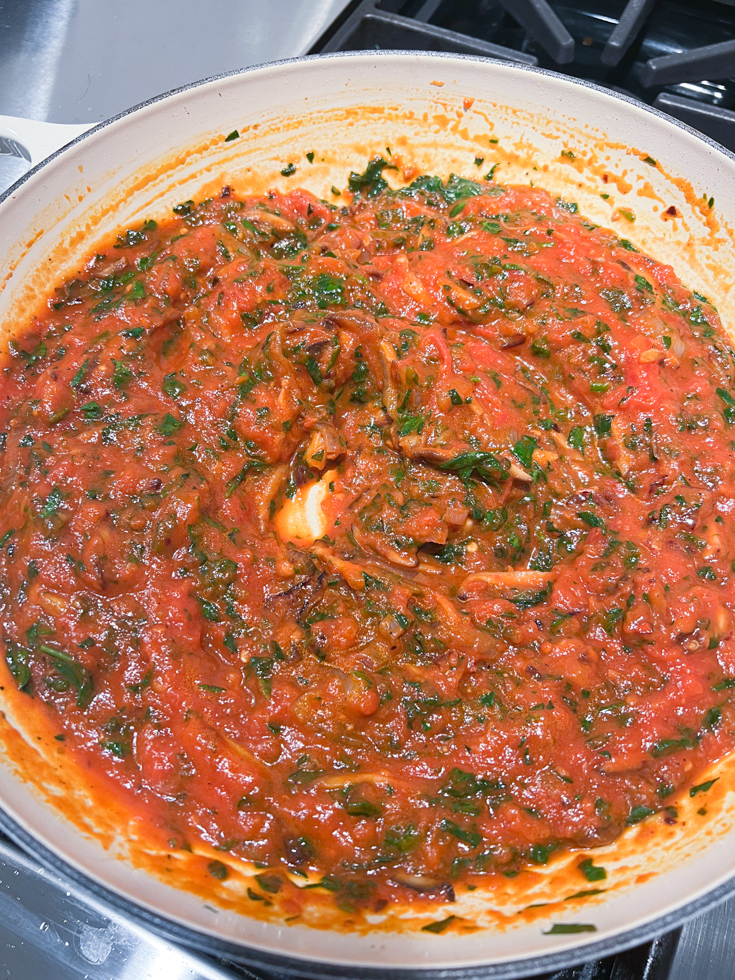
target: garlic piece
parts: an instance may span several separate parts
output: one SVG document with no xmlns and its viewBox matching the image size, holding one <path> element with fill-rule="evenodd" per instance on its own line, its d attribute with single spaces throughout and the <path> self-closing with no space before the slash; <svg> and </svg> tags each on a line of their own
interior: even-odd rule
<svg viewBox="0 0 735 980">
<path fill-rule="evenodd" d="M 293 498 L 288 498 L 275 518 L 276 531 L 283 542 L 289 541 L 298 546 L 310 545 L 317 539 L 323 537 L 327 531 L 328 523 L 323 512 L 322 504 L 329 492 L 330 472 L 325 472 L 321 479 L 310 482 L 299 488 Z"/>
</svg>

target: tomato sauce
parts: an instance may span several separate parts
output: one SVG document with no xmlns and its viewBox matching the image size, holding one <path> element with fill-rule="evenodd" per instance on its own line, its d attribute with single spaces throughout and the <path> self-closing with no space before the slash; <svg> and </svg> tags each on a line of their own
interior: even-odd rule
<svg viewBox="0 0 735 980">
<path fill-rule="evenodd" d="M 0 602 L 5 661 L 26 713 L 44 713 L 76 759 L 116 785 L 174 849 L 204 843 L 222 855 L 209 869 L 219 879 L 239 860 L 256 864 L 267 891 L 287 877 L 321 883 L 341 909 L 379 908 L 394 900 L 451 899 L 456 882 L 515 873 L 571 848 L 592 849 L 663 808 L 675 820 L 677 795 L 690 789 L 706 765 L 733 749 L 733 563 L 735 356 L 711 302 L 681 285 L 671 270 L 538 188 L 423 176 L 398 192 L 388 187 L 378 158 L 351 180 L 344 207 L 327 203 L 302 190 L 241 199 L 228 187 L 216 199 L 177 205 L 170 221 L 125 230 L 52 294 L 47 309 L 10 343 L 0 402 Z"/>
</svg>

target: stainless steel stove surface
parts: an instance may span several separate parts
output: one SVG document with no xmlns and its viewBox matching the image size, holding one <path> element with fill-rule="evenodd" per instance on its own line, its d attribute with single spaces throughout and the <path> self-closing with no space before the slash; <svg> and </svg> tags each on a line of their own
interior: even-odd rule
<svg viewBox="0 0 735 980">
<path fill-rule="evenodd" d="M 677 117 L 735 150 L 735 0 L 563 0 L 267 0 L 215 0 L 205 10 L 192 0 L 0 0 L 0 114 L 54 123 L 91 125 L 153 95 L 220 72 L 310 52 L 380 48 L 401 48 L 465 52 L 545 67 L 624 91 Z M 0 834 L 0 980 L 286 980 L 283 975 L 215 960 L 178 947 L 111 910 L 48 871 Z M 533 980 L 728 980 L 735 977 L 735 899 L 691 921 L 678 931 L 627 953 Z M 22 147 L 0 135 L 0 192 L 30 167 Z M 482 980 L 483 971 L 475 971 L 467 980 Z"/>
</svg>

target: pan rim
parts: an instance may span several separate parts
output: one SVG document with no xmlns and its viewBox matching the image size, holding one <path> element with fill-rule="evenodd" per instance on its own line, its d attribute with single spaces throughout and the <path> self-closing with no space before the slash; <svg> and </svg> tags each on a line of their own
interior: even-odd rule
<svg viewBox="0 0 735 980">
<path fill-rule="evenodd" d="M 710 890 L 647 922 L 596 941 L 580 943 L 560 951 L 494 964 L 477 964 L 454 968 L 394 967 L 386 964 L 379 967 L 362 967 L 349 962 L 324 962 L 312 956 L 275 954 L 262 949 L 219 937 L 194 926 L 184 926 L 173 918 L 153 911 L 107 885 L 102 884 L 38 840 L 4 809 L 0 802 L 0 829 L 41 865 L 63 877 L 83 895 L 87 894 L 116 913 L 122 913 L 137 923 L 187 948 L 195 945 L 199 951 L 254 966 L 277 969 L 320 977 L 381 980 L 387 976 L 394 980 L 458 980 L 471 977 L 484 980 L 511 980 L 539 972 L 563 969 L 628 949 L 674 928 L 735 894 L 735 875 Z M 222 81 L 255 73 L 335 59 L 358 61 L 393 58 L 486 64 L 547 77 L 571 86 L 590 90 L 653 116 L 696 139 L 711 151 L 735 164 L 735 153 L 684 123 L 627 95 L 586 80 L 573 78 L 551 70 L 477 55 L 396 49 L 324 53 L 283 59 L 221 73 L 170 90 L 122 111 L 81 134 L 37 164 L 0 195 L 0 208 L 30 179 L 68 150 L 120 120 L 175 96 Z"/>
</svg>

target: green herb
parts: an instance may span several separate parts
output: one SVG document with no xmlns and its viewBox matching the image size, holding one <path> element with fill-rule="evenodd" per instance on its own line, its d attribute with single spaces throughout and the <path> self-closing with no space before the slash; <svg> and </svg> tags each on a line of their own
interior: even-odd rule
<svg viewBox="0 0 735 980">
<path fill-rule="evenodd" d="M 222 881 L 227 880 L 229 873 L 227 866 L 222 862 L 218 860 L 213 860 L 208 863 L 207 869 L 210 875 L 215 878 Z"/>
<path fill-rule="evenodd" d="M 726 677 L 721 681 L 714 685 L 713 684 L 712 691 L 719 691 L 735 687 L 735 677 Z"/>
<path fill-rule="evenodd" d="M 286 177 L 290 176 L 296 172 L 296 167 L 293 162 L 289 162 L 280 172 L 282 176 Z"/>
<path fill-rule="evenodd" d="M 570 431 L 568 438 L 569 445 L 580 453 L 584 453 L 585 443 L 585 429 L 581 426 L 574 426 Z"/>
<path fill-rule="evenodd" d="M 173 399 L 177 399 L 181 394 L 187 390 L 187 386 L 178 378 L 176 372 L 172 372 L 164 377 L 161 387 L 164 393 Z"/>
<path fill-rule="evenodd" d="M 604 527 L 604 521 L 598 516 L 590 512 L 578 512 L 576 515 L 590 527 Z"/>
<path fill-rule="evenodd" d="M 29 651 L 11 642 L 7 642 L 6 657 L 6 662 L 19 690 L 28 692 L 27 688 L 31 681 L 31 674 L 28 662 L 30 655 Z"/>
<path fill-rule="evenodd" d="M 549 359 L 551 355 L 548 338 L 543 336 L 533 338 L 531 346 L 531 352 L 537 357 L 545 359 Z"/>
<path fill-rule="evenodd" d="M 706 792 L 718 781 L 719 777 L 716 777 L 712 779 L 701 784 L 696 785 L 690 788 L 689 794 L 691 798 L 702 792 Z"/>
<path fill-rule="evenodd" d="M 255 875 L 255 879 L 260 887 L 266 892 L 270 894 L 277 894 L 280 890 L 284 880 L 279 876 L 275 874 L 261 874 L 259 875 Z"/>
<path fill-rule="evenodd" d="M 716 706 L 709 709 L 705 716 L 703 723 L 703 727 L 708 730 L 715 730 L 721 725 L 722 712 L 719 707 Z"/>
<path fill-rule="evenodd" d="M 441 795 L 451 797 L 455 799 L 467 799 L 471 797 L 480 796 L 491 794 L 497 798 L 498 795 L 505 796 L 505 787 L 498 780 L 489 780 L 478 776 L 474 773 L 466 772 L 456 767 L 449 772 L 447 781 L 439 791 Z M 480 703 L 485 703 L 482 698 Z"/>
<path fill-rule="evenodd" d="M 437 203 L 443 201 L 448 204 L 453 204 L 461 199 L 476 196 L 483 193 L 482 186 L 472 181 L 452 173 L 444 184 L 439 176 L 423 175 L 415 179 L 410 186 L 398 192 L 398 196 L 415 198 L 419 193 L 424 195 L 430 202 L 433 198 Z"/>
<path fill-rule="evenodd" d="M 57 512 L 63 500 L 64 495 L 58 487 L 54 487 L 49 494 L 40 512 L 40 518 L 45 519 L 53 517 Z"/>
<path fill-rule="evenodd" d="M 70 387 L 76 388 L 80 385 L 89 364 L 89 359 L 85 359 L 82 365 L 78 369 L 70 383 Z"/>
<path fill-rule="evenodd" d="M 538 444 L 536 439 L 530 436 L 525 435 L 514 445 L 513 452 L 525 468 L 530 468 L 533 461 L 533 454 Z"/>
<path fill-rule="evenodd" d="M 643 805 L 638 805 L 633 807 L 626 821 L 626 825 L 635 825 L 656 812 L 655 810 Z"/>
<path fill-rule="evenodd" d="M 288 782 L 295 786 L 307 785 L 323 775 L 325 771 L 318 769 L 300 769 L 286 777 Z"/>
<path fill-rule="evenodd" d="M 9 351 L 13 356 L 22 358 L 26 363 L 26 369 L 46 357 L 47 353 L 47 349 L 46 344 L 40 340 L 38 344 L 32 351 L 28 351 L 18 348 L 14 340 L 10 340 L 8 344 Z"/>
<path fill-rule="evenodd" d="M 217 623 L 221 621 L 221 617 L 218 609 L 216 605 L 210 601 L 198 596 L 197 597 L 204 618 L 211 622 Z"/>
<path fill-rule="evenodd" d="M 588 882 L 595 882 L 607 879 L 607 872 L 605 868 L 594 865 L 593 861 L 590 857 L 580 862 L 577 866 L 579 870 L 583 873 Z"/>
<path fill-rule="evenodd" d="M 447 238 L 452 239 L 459 237 L 469 231 L 471 226 L 467 222 L 459 221 L 454 221 L 447 226 L 446 231 Z M 460 207 L 464 207 L 464 203 L 457 206 Z"/>
<path fill-rule="evenodd" d="M 117 241 L 114 247 L 120 249 L 134 247 L 146 241 L 145 235 L 147 231 L 154 230 L 157 226 L 155 221 L 146 221 L 140 230 L 128 229 L 124 234 L 117 237 Z"/>
<path fill-rule="evenodd" d="M 245 479 L 249 472 L 261 472 L 265 464 L 258 460 L 251 460 L 245 464 L 239 472 L 226 484 L 226 498 L 231 497 L 233 493 Z"/>
<path fill-rule="evenodd" d="M 247 219 L 241 219 L 241 223 L 244 228 L 254 234 L 258 237 L 268 237 L 255 226 L 252 222 Z"/>
<path fill-rule="evenodd" d="M 315 155 L 313 151 L 308 151 L 305 155 L 307 159 L 310 163 L 313 163 Z"/>
<path fill-rule="evenodd" d="M 397 431 L 400 438 L 414 433 L 420 434 L 424 428 L 425 422 L 424 418 L 420 415 L 403 415 L 400 419 L 397 426 Z"/>
<path fill-rule="evenodd" d="M 240 134 L 238 130 L 233 130 L 229 135 L 225 137 L 224 141 L 227 142 L 232 141 L 238 139 Z"/>
<path fill-rule="evenodd" d="M 573 934 L 597 931 L 597 926 L 590 924 L 556 923 L 551 926 L 551 928 L 543 933 L 545 935 L 560 935 Z"/>
<path fill-rule="evenodd" d="M 126 298 L 136 301 L 145 298 L 146 294 L 144 285 L 141 280 L 136 280 Z"/>
<path fill-rule="evenodd" d="M 422 931 L 438 934 L 442 933 L 449 925 L 457 919 L 453 914 L 444 919 L 430 923 L 422 927 Z"/>
<path fill-rule="evenodd" d="M 522 609 L 526 609 L 547 602 L 550 597 L 552 589 L 552 585 L 550 581 L 543 590 L 522 592 L 509 600 L 515 605 Z"/>
<path fill-rule="evenodd" d="M 531 860 L 535 863 L 542 865 L 546 865 L 548 861 L 549 856 L 558 845 L 555 843 L 544 845 L 536 844 L 531 847 L 529 852 Z"/>
<path fill-rule="evenodd" d="M 41 643 L 39 649 L 53 659 L 57 670 L 62 676 L 73 685 L 77 692 L 76 705 L 84 710 L 92 700 L 94 688 L 93 678 L 90 671 L 66 652 Z"/>
<path fill-rule="evenodd" d="M 388 183 L 382 175 L 382 171 L 387 168 L 397 170 L 397 167 L 391 164 L 382 157 L 375 157 L 370 161 L 362 175 L 351 171 L 348 181 L 348 188 L 351 193 L 356 194 L 364 193 L 369 198 L 375 197 L 388 188 Z"/>
<path fill-rule="evenodd" d="M 658 758 L 666 756 L 682 750 L 696 747 L 699 741 L 698 737 L 694 735 L 686 735 L 679 739 L 663 739 L 658 742 L 650 749 L 650 753 L 654 758 Z"/>
<path fill-rule="evenodd" d="M 346 302 L 343 281 L 326 273 L 321 273 L 312 279 L 304 281 L 300 286 L 308 290 L 314 298 L 319 309 L 325 309 L 330 306 L 344 306 Z"/>
<path fill-rule="evenodd" d="M 396 849 L 402 853 L 407 853 L 414 849 L 418 844 L 420 839 L 415 827 L 411 824 L 404 826 L 393 826 L 386 832 L 385 839 L 385 844 Z"/>
<path fill-rule="evenodd" d="M 271 677 L 273 665 L 273 659 L 262 657 L 251 657 L 250 664 L 253 668 L 258 679 L 259 686 L 262 694 L 268 699 L 271 697 L 272 683 Z"/>
<path fill-rule="evenodd" d="M 372 818 L 380 816 L 382 812 L 381 807 L 368 800 L 359 799 L 345 801 L 344 806 L 345 811 L 351 816 L 362 818 Z"/>
<path fill-rule="evenodd" d="M 114 366 L 113 381 L 115 387 L 119 390 L 124 389 L 134 376 L 131 370 L 121 361 L 111 359 Z"/>
<path fill-rule="evenodd" d="M 492 484 L 506 480 L 509 475 L 509 466 L 505 461 L 500 459 L 492 452 L 480 451 L 466 451 L 454 458 L 438 465 L 438 469 L 445 471 L 456 473 L 464 482 L 468 482 L 473 474 L 477 474 L 481 479 Z"/>
<path fill-rule="evenodd" d="M 97 402 L 91 401 L 80 407 L 80 410 L 85 417 L 85 421 L 95 421 L 101 419 L 103 415 L 102 407 Z"/>
<path fill-rule="evenodd" d="M 168 436 L 172 435 L 183 427 L 185 423 L 168 413 L 164 417 L 162 421 L 157 427 L 157 431 L 163 435 Z"/>
<path fill-rule="evenodd" d="M 312 380 L 317 387 L 321 385 L 323 381 L 323 378 L 319 364 L 312 355 L 308 355 L 305 360 L 305 366 Z"/>
<path fill-rule="evenodd" d="M 482 835 L 476 831 L 467 830 L 461 827 L 451 820 L 443 819 L 440 824 L 440 830 L 449 833 L 456 838 L 474 848 L 478 847 L 482 841 Z"/>
<path fill-rule="evenodd" d="M 588 889 L 579 891 L 571 895 L 565 897 L 564 901 L 571 901 L 577 899 L 589 897 L 602 894 L 607 890 L 604 889 Z"/>
</svg>

